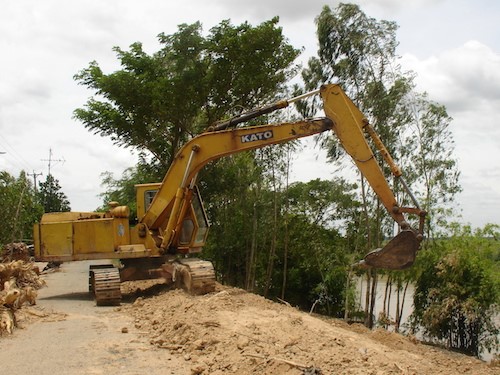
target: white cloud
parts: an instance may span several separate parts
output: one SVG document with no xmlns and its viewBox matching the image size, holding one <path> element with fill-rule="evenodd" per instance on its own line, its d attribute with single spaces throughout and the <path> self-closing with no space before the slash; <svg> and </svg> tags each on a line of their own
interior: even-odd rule
<svg viewBox="0 0 500 375">
<path fill-rule="evenodd" d="M 0 168 L 18 176 L 20 169 L 47 173 L 47 163 L 40 160 L 48 158 L 49 148 L 67 163 L 55 165 L 54 173 L 75 210 L 91 210 L 100 203 L 96 197 L 101 190 L 99 174 L 111 170 L 117 178 L 125 168 L 135 164 L 136 156 L 113 145 L 111 141 L 91 134 L 72 118 L 73 110 L 83 105 L 92 93 L 73 81 L 73 75 L 95 59 L 106 73 L 119 68 L 112 46 L 127 47 L 138 40 L 149 53 L 158 50 L 157 35 L 162 32 L 169 34 L 175 32 L 179 24 L 201 21 L 206 32 L 224 19 L 231 19 L 235 25 L 247 20 L 254 25 L 278 15 L 285 35 L 295 47 L 306 47 L 303 60 L 317 51 L 314 20 L 325 3 L 334 9 L 339 2 L 310 1 L 258 0 L 251 2 L 190 0 L 183 2 L 148 0 L 139 3 L 130 0 L 106 1 L 19 0 L 3 2 L 0 14 L 0 51 L 0 150 L 9 152 L 0 156 Z M 489 199 L 489 210 L 500 212 L 496 197 L 499 176 L 491 176 L 491 170 L 500 170 L 496 155 L 500 138 L 496 121 L 499 117 L 500 73 L 498 49 L 498 5 L 494 2 L 479 0 L 471 6 L 467 1 L 435 0 L 359 0 L 359 4 L 367 15 L 379 19 L 396 20 L 400 25 L 401 51 L 404 55 L 404 64 L 418 73 L 419 90 L 429 92 L 431 99 L 446 105 L 454 120 L 452 125 L 457 144 L 457 153 L 461 166 L 466 197 L 476 196 L 474 181 L 478 181 L 490 190 L 481 194 Z"/>
<path fill-rule="evenodd" d="M 384 10 L 386 14 L 389 11 L 398 11 L 405 9 L 421 8 L 430 4 L 436 5 L 446 0 L 408 0 L 404 1 L 398 0 L 364 0 L 342 1 L 308 0 L 309 1 L 293 0 L 254 0 L 250 2 L 237 2 L 233 0 L 217 0 L 213 2 L 221 5 L 234 15 L 242 16 L 247 19 L 250 18 L 270 18 L 279 15 L 282 20 L 286 22 L 296 22 L 304 19 L 313 20 L 321 11 L 325 5 L 333 9 L 337 7 L 340 2 L 347 3 L 354 3 L 360 5 L 362 9 L 373 9 Z"/>
<path fill-rule="evenodd" d="M 437 101 L 447 106 L 447 108 L 454 112 L 473 110 L 477 112 L 489 103 L 496 105 L 500 104 L 500 54 L 495 52 L 489 47 L 477 41 L 469 41 L 460 47 L 444 51 L 438 55 L 420 61 L 414 56 L 408 54 L 403 57 L 403 64 L 418 73 L 416 81 L 419 86 L 423 88 Z"/>
<path fill-rule="evenodd" d="M 417 91 L 427 91 L 430 99 L 446 106 L 448 113 L 453 119 L 451 129 L 456 144 L 455 153 L 461 172 L 461 183 L 464 190 L 459 198 L 464 214 L 464 220 L 472 222 L 476 225 L 483 225 L 489 222 L 499 221 L 500 197 L 500 175 L 491 171 L 500 171 L 500 160 L 497 156 L 500 145 L 500 128 L 497 123 L 500 107 L 500 55 L 487 46 L 477 41 L 467 41 L 461 46 L 443 51 L 439 54 L 421 60 L 409 54 L 404 55 L 402 61 L 404 67 L 417 73 Z"/>
</svg>

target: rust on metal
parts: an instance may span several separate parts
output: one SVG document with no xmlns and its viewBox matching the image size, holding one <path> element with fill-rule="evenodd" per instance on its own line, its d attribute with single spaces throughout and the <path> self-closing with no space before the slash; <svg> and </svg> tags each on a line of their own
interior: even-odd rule
<svg viewBox="0 0 500 375">
<path fill-rule="evenodd" d="M 377 268 L 393 270 L 400 270 L 408 268 L 414 263 L 420 242 L 416 234 L 411 229 L 402 231 L 382 248 L 374 250 L 366 255 L 357 265 L 364 268 Z"/>
</svg>

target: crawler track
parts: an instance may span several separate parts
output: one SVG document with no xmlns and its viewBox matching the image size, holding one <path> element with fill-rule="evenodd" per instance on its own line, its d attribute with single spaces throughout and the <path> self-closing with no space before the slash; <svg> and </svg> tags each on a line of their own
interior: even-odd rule
<svg viewBox="0 0 500 375">
<path fill-rule="evenodd" d="M 94 294 L 97 306 L 108 306 L 119 305 L 121 301 L 120 278 L 119 270 L 110 265 L 109 266 L 96 268 L 91 268 L 89 274 L 89 289 Z"/>
<path fill-rule="evenodd" d="M 202 260 L 195 258 L 186 258 L 174 262 L 174 273 L 178 275 L 176 285 L 183 288 L 189 293 L 193 295 L 201 295 L 215 291 L 215 274 L 213 266 L 211 262 Z M 121 281 L 119 269 L 110 264 L 104 265 L 91 265 L 89 272 L 89 291 L 95 297 L 97 306 L 112 306 L 119 305 L 121 301 Z"/>
<path fill-rule="evenodd" d="M 212 292 L 215 290 L 215 274 L 212 262 L 202 260 L 195 258 L 187 258 L 177 261 L 180 265 L 182 277 L 182 283 L 187 292 L 194 295 L 200 295 Z"/>
</svg>

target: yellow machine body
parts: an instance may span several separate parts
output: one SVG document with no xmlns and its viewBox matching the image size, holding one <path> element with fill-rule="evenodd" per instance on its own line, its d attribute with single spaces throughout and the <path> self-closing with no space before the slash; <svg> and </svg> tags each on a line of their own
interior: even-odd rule
<svg viewBox="0 0 500 375">
<path fill-rule="evenodd" d="M 56 217 L 52 217 L 48 220 L 44 220 L 48 214 L 45 214 L 40 223 L 35 225 L 35 231 L 41 241 L 34 241 L 38 246 L 35 247 L 35 257 L 47 260 L 62 261 L 75 260 L 98 259 L 102 258 L 107 259 L 113 254 L 118 253 L 120 248 L 130 244 L 130 232 L 128 218 L 93 218 L 81 220 L 63 221 L 58 221 Z"/>
<path fill-rule="evenodd" d="M 159 248 L 159 243 L 143 223 L 130 226 L 129 221 L 129 209 L 125 206 L 116 206 L 105 212 L 66 212 L 48 213 L 43 215 L 41 221 L 34 226 L 35 257 L 39 260 L 48 261 L 71 261 L 78 260 L 139 258 L 163 255 L 164 251 Z M 189 200 L 184 206 L 182 215 L 183 219 L 178 225 L 176 240 L 178 253 L 193 253 L 200 252 L 206 242 L 209 225 L 198 191 L 194 189 Z M 137 212 L 139 217 L 143 216 L 150 206 L 162 183 L 151 183 L 147 184 L 136 185 Z"/>
</svg>

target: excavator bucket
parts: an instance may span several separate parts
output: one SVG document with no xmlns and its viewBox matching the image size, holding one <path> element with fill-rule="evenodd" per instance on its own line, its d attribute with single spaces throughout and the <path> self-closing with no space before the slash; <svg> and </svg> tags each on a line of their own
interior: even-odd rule
<svg viewBox="0 0 500 375">
<path fill-rule="evenodd" d="M 377 268 L 393 270 L 401 270 L 410 267 L 414 262 L 420 242 L 414 232 L 409 230 L 402 231 L 382 248 L 377 249 L 367 254 L 357 265 L 358 266 L 364 268 Z"/>
</svg>

